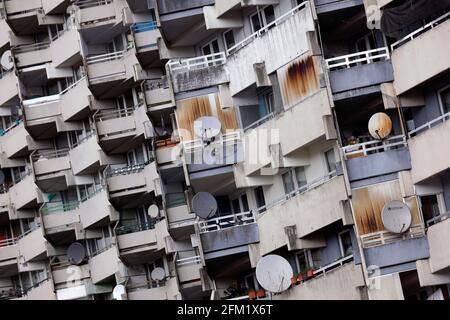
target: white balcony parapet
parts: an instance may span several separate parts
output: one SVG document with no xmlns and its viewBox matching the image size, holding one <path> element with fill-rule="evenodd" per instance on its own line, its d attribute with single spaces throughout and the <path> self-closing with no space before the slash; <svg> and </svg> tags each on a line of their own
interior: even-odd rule
<svg viewBox="0 0 450 320">
<path fill-rule="evenodd" d="M 70 149 L 66 148 L 64 149 L 56 150 L 44 151 L 40 151 L 40 150 L 35 153 L 32 154 L 32 158 L 33 162 L 38 162 L 38 161 L 54 159 L 64 157 L 69 155 L 69 153 Z"/>
<path fill-rule="evenodd" d="M 429 227 L 450 218 L 450 212 L 445 212 L 447 213 L 440 214 L 440 215 L 426 221 L 427 228 L 428 227 Z"/>
<path fill-rule="evenodd" d="M 327 68 L 331 71 L 332 70 L 338 69 L 342 67 L 349 68 L 356 65 L 361 63 L 368 64 L 375 62 L 382 59 L 389 60 L 390 58 L 389 47 L 382 47 L 384 48 L 379 48 L 350 54 L 328 59 L 325 60 Z"/>
<path fill-rule="evenodd" d="M 171 60 L 168 63 L 171 72 L 176 71 L 188 71 L 194 69 L 200 69 L 215 66 L 221 65 L 226 63 L 226 56 L 224 52 L 219 52 L 221 53 L 216 53 L 187 59 Z"/>
<path fill-rule="evenodd" d="M 98 6 L 105 5 L 109 4 L 113 2 L 113 0 L 78 0 L 73 3 L 81 9 L 84 9 Z"/>
<path fill-rule="evenodd" d="M 337 171 L 332 171 L 326 175 L 313 180 L 307 184 L 298 188 L 287 194 L 266 205 L 252 210 L 257 214 L 263 214 L 267 210 L 276 206 L 284 203 L 295 196 L 303 194 L 324 184 L 331 180 L 337 176 Z"/>
<path fill-rule="evenodd" d="M 219 139 L 214 141 L 211 145 L 232 145 L 237 143 L 242 140 L 241 139 L 241 132 L 239 131 L 235 131 L 231 132 L 228 132 L 220 136 Z M 204 146 L 203 140 L 199 139 L 194 139 L 196 140 L 183 141 L 183 150 L 187 153 L 194 153 L 194 152 L 203 150 Z"/>
<path fill-rule="evenodd" d="M 351 254 L 327 265 L 318 269 L 313 271 L 315 277 L 324 275 L 330 271 L 333 270 L 338 267 L 342 267 L 345 264 L 350 262 L 354 260 L 354 256 L 355 255 Z"/>
<path fill-rule="evenodd" d="M 208 219 L 209 220 L 198 222 L 200 233 L 205 233 L 213 231 L 216 231 L 236 226 L 240 226 L 249 224 L 256 223 L 256 217 L 254 211 L 240 213 Z"/>
<path fill-rule="evenodd" d="M 428 31 L 433 29 L 446 21 L 450 18 L 450 12 L 447 12 L 447 13 L 438 18 L 422 27 L 405 36 L 405 37 L 399 40 L 391 45 L 391 50 L 393 51 L 398 48 L 402 45 L 413 40 L 422 34 Z"/>
<path fill-rule="evenodd" d="M 432 120 L 421 126 L 413 130 L 408 133 L 409 137 L 410 139 L 421 132 L 428 130 L 450 119 L 450 112 Z"/>
<path fill-rule="evenodd" d="M 185 258 L 177 259 L 176 262 L 177 267 L 179 267 L 196 264 L 200 264 L 202 260 L 200 256 L 198 255 L 196 256 L 194 256 Z"/>
<path fill-rule="evenodd" d="M 383 140 L 374 140 L 362 143 L 350 145 L 343 147 L 342 149 L 346 159 L 347 159 L 351 156 L 356 156 L 360 155 L 363 156 L 367 156 L 373 153 L 384 152 L 396 149 L 400 147 L 406 147 L 407 145 L 406 136 L 400 135 Z"/>
<path fill-rule="evenodd" d="M 299 11 L 309 6 L 309 1 L 305 1 L 291 10 L 281 16 L 266 26 L 250 35 L 240 42 L 235 45 L 231 47 L 227 50 L 227 55 L 231 55 L 233 54 L 250 43 L 255 39 L 262 36 L 264 34 L 270 29 L 284 22 L 289 18 L 294 15 Z"/>
<path fill-rule="evenodd" d="M 398 234 L 392 233 L 388 231 L 382 231 L 363 235 L 360 237 L 363 248 L 369 248 L 393 243 L 404 240 L 420 238 L 425 236 L 425 226 L 422 224 L 416 224 L 412 225 L 408 231 L 402 234 Z"/>
<path fill-rule="evenodd" d="M 128 51 L 126 50 L 122 50 L 124 51 L 119 51 L 110 53 L 92 56 L 86 58 L 86 61 L 87 65 L 90 65 L 107 61 L 111 61 L 120 59 L 124 57 L 124 54 Z"/>
</svg>

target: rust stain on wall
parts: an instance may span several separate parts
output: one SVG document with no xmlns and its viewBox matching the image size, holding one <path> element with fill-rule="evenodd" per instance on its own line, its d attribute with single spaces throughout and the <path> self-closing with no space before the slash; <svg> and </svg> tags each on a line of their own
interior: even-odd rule
<svg viewBox="0 0 450 320">
<path fill-rule="evenodd" d="M 357 229 L 360 235 L 364 235 L 377 232 L 384 231 L 385 229 L 382 222 L 381 213 L 384 206 L 387 203 L 394 200 L 402 200 L 402 196 L 400 192 L 400 186 L 398 180 L 379 184 L 364 188 L 352 190 L 352 203 L 354 211 Z M 412 225 L 417 224 L 421 222 L 417 201 L 415 197 L 411 197 L 405 199 L 412 213 Z"/>
<path fill-rule="evenodd" d="M 194 121 L 201 117 L 208 116 L 214 116 L 218 118 L 222 125 L 222 132 L 224 133 L 228 130 L 237 130 L 237 122 L 234 108 L 227 108 L 226 110 L 222 110 L 218 94 L 211 94 L 209 95 L 201 96 L 193 98 L 177 101 L 177 110 L 176 110 L 181 137 L 185 140 L 189 140 L 196 139 L 196 137 L 193 129 Z"/>
<path fill-rule="evenodd" d="M 319 82 L 317 74 L 317 69 L 314 60 L 315 59 L 311 56 L 297 58 L 297 60 L 284 67 L 279 70 L 278 76 L 280 80 L 280 86 L 284 105 L 287 107 L 294 105 L 304 98 L 319 90 Z"/>
</svg>

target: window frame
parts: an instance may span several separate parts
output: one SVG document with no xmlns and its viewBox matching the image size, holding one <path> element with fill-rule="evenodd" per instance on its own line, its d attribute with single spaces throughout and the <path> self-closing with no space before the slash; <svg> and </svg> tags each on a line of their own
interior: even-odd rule
<svg viewBox="0 0 450 320">
<path fill-rule="evenodd" d="M 449 105 L 449 109 L 447 113 L 444 112 L 444 105 L 442 97 L 442 93 L 447 90 L 450 90 L 450 85 L 447 85 L 437 91 L 438 98 L 440 111 L 441 115 L 442 116 L 448 113 L 450 113 L 450 107 Z"/>
</svg>

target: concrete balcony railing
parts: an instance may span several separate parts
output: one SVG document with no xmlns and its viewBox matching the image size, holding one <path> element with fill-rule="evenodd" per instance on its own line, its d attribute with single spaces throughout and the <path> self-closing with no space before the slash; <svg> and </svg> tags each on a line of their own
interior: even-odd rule
<svg viewBox="0 0 450 320">
<path fill-rule="evenodd" d="M 151 162 L 153 163 L 126 167 L 121 169 L 111 170 L 107 172 L 107 181 L 109 194 L 112 200 L 120 201 L 124 201 L 133 197 L 139 197 L 146 194 L 154 192 L 157 196 L 161 194 L 161 187 L 158 173 L 155 162 Z"/>
<path fill-rule="evenodd" d="M 293 287 L 278 295 L 274 295 L 272 299 L 301 300 L 364 300 L 359 288 L 365 286 L 365 282 L 363 272 L 361 265 L 354 265 L 353 256 L 349 256 L 328 265 L 315 271 L 313 278 Z"/>
<path fill-rule="evenodd" d="M 203 252 L 206 253 L 237 247 L 259 242 L 259 233 L 255 212 L 252 211 L 213 218 L 203 221 L 198 224 Z"/>
<path fill-rule="evenodd" d="M 225 66 L 226 60 L 226 54 L 223 52 L 186 59 L 172 60 L 167 63 L 171 76 L 173 85 L 173 89 L 175 93 L 194 90 L 217 85 L 229 82 L 228 74 L 227 74 Z"/>
<path fill-rule="evenodd" d="M 128 20 L 123 16 L 131 14 L 131 11 L 128 9 L 125 1 L 111 0 L 81 0 L 74 3 L 79 10 L 77 12 L 77 20 L 81 29 L 99 28 L 107 26 L 108 27 L 112 27 Z"/>
<path fill-rule="evenodd" d="M 174 194 L 171 194 L 169 200 L 166 194 L 166 207 L 165 214 L 167 221 L 170 235 L 175 239 L 184 239 L 189 238 L 191 234 L 195 231 L 194 225 L 196 217 L 194 213 L 191 213 L 184 193 L 178 193 Z"/>
<path fill-rule="evenodd" d="M 162 282 L 157 282 L 151 281 L 143 283 L 131 284 L 126 286 L 128 300 L 174 300 L 177 294 L 179 293 L 177 280 L 174 276 Z"/>
<path fill-rule="evenodd" d="M 168 108 L 172 107 L 174 104 L 172 100 L 172 94 L 170 89 L 168 86 L 164 86 L 164 82 L 162 80 L 158 81 L 146 81 L 144 85 L 145 91 L 145 98 L 147 105 L 149 111 L 157 111 L 161 109 Z"/>
<path fill-rule="evenodd" d="M 380 140 L 374 140 L 352 145 L 344 146 L 342 150 L 345 159 L 350 181 L 355 181 L 377 176 L 388 174 L 411 169 L 411 159 L 409 153 L 407 141 L 405 136 L 400 135 L 391 137 L 382 141 Z"/>
<path fill-rule="evenodd" d="M 415 31 L 405 37 L 392 45 L 392 61 L 395 79 L 394 87 L 398 96 L 417 86 L 449 70 L 450 64 L 447 53 L 450 49 L 450 45 L 448 41 L 441 41 L 446 37 L 450 31 L 450 11 L 434 21 Z M 434 61 L 431 65 L 427 62 Z"/>
<path fill-rule="evenodd" d="M 10 28 L 5 19 L 0 19 L 0 50 L 6 48 L 9 44 L 10 40 L 9 39 L 9 34 Z"/>
<path fill-rule="evenodd" d="M 433 273 L 441 272 L 450 266 L 450 250 L 448 245 L 448 241 L 450 236 L 450 214 L 446 213 L 433 220 L 433 224 L 428 227 L 427 236 L 428 236 L 429 250 L 430 256 L 429 263 L 430 271 Z"/>
<path fill-rule="evenodd" d="M 178 277 L 179 282 L 181 285 L 194 282 L 199 282 L 201 278 L 200 270 L 202 269 L 202 261 L 200 256 L 192 255 L 186 257 L 180 258 L 177 253 L 176 258 L 176 266 Z"/>
<path fill-rule="evenodd" d="M 18 98 L 18 80 L 16 76 L 15 72 L 11 71 L 12 72 L 7 72 L 1 73 L 0 78 L 0 85 L 2 89 L 0 93 L 0 106 L 6 104 L 16 98 Z"/>
<path fill-rule="evenodd" d="M 97 113 L 94 117 L 96 124 L 99 143 L 101 145 L 102 149 L 109 153 L 118 153 L 125 152 L 143 143 L 144 139 L 148 139 L 153 137 L 153 128 L 147 115 L 145 106 L 140 106 L 136 108 L 128 108 L 124 110 L 103 110 Z"/>
<path fill-rule="evenodd" d="M 71 29 L 65 30 L 61 33 L 57 35 L 59 36 L 51 42 L 50 47 L 50 54 L 52 59 L 52 63 L 54 67 L 58 68 L 65 67 L 71 67 L 81 61 L 82 58 L 81 53 L 81 49 L 80 36 L 78 30 L 73 28 Z"/>
<path fill-rule="evenodd" d="M 73 176 L 71 172 L 71 166 L 69 156 L 69 149 L 62 149 L 60 150 L 38 151 L 31 156 L 31 157 L 36 184 L 45 192 L 50 192 L 67 189 L 67 187 L 71 184 Z"/>
<path fill-rule="evenodd" d="M 256 6 L 275 5 L 279 4 L 280 0 L 255 0 L 248 2 L 250 1 L 234 0 L 216 0 L 215 3 L 215 10 L 218 17 L 220 17 L 234 10 L 243 8 L 249 6 Z"/>
<path fill-rule="evenodd" d="M 45 13 L 48 14 L 61 14 L 65 13 L 67 8 L 72 0 L 41 0 L 42 2 L 42 7 Z"/>
<path fill-rule="evenodd" d="M 50 47 L 50 42 L 42 42 L 40 43 L 21 45 L 13 47 L 12 51 L 14 55 L 16 60 L 16 64 L 17 68 L 22 68 L 29 67 L 37 65 L 41 65 L 52 61 L 52 57 Z"/>
<path fill-rule="evenodd" d="M 92 282 L 95 284 L 101 283 L 113 278 L 116 273 L 119 272 L 119 259 L 117 250 L 116 245 L 113 244 L 105 248 L 98 252 L 93 256 L 89 260 L 89 267 L 91 275 Z"/>
<path fill-rule="evenodd" d="M 443 155 L 448 153 L 450 149 L 447 144 L 441 143 L 450 139 L 450 112 L 433 120 L 417 128 L 409 133 L 410 138 L 409 145 L 411 156 L 413 182 L 416 183 L 423 181 L 450 168 L 450 159 Z"/>
<path fill-rule="evenodd" d="M 334 172 L 328 175 L 310 182 L 306 185 L 279 199 L 261 208 L 255 209 L 259 231 L 259 238 L 260 254 L 264 255 L 288 244 L 302 247 L 302 240 L 306 239 L 314 233 L 331 224 L 340 220 L 345 226 L 353 223 L 351 212 L 346 204 L 348 197 L 345 182 L 343 176 L 336 176 Z M 295 226 L 295 237 L 290 240 L 285 228 Z M 322 213 L 320 215 L 316 214 L 318 212 Z M 287 243 L 290 241 L 294 243 Z"/>
<path fill-rule="evenodd" d="M 119 155 L 115 156 L 110 156 L 105 153 L 97 142 L 96 132 L 94 130 L 75 145 L 72 145 L 69 154 L 73 174 L 76 175 L 86 174 L 98 172 L 98 170 L 109 165 L 124 163 L 125 160 L 123 156 Z"/>
<path fill-rule="evenodd" d="M 176 164 L 180 163 L 181 147 L 179 138 L 171 138 L 164 140 L 156 141 L 156 158 L 159 165 Z"/>
<path fill-rule="evenodd" d="M 5 159 L 2 159 L 2 167 L 7 167 L 7 163 L 3 163 L 3 161 L 11 160 L 14 158 L 27 156 L 30 152 L 39 148 L 44 148 L 49 147 L 49 142 L 43 141 L 45 142 L 38 142 L 33 139 L 25 127 L 23 121 L 19 121 L 3 132 L 3 135 L 0 136 L 0 149 Z"/>
<path fill-rule="evenodd" d="M 47 237 L 54 244 L 67 244 L 72 242 L 76 239 L 75 230 L 75 225 L 80 222 L 79 213 L 76 209 L 77 203 L 47 203 L 41 210 L 44 229 Z"/>
<path fill-rule="evenodd" d="M 52 281 L 49 277 L 35 284 L 31 287 L 24 290 L 24 296 L 22 296 L 21 300 L 56 300 L 56 295 L 54 291 L 54 286 Z"/>
<path fill-rule="evenodd" d="M 20 237 L 18 241 L 20 255 L 24 258 L 24 262 L 37 261 L 47 258 L 47 252 L 48 248 L 47 241 L 44 237 L 43 228 L 40 226 L 34 229 L 31 229 Z"/>
<path fill-rule="evenodd" d="M 159 52 L 158 41 L 161 37 L 161 33 L 159 29 L 156 21 L 150 21 L 146 22 L 142 22 L 133 24 L 131 28 L 134 38 L 134 42 L 136 47 L 136 51 L 139 59 L 143 66 L 148 66 L 159 59 Z"/>
<path fill-rule="evenodd" d="M 15 210 L 19 210 L 38 207 L 37 206 L 44 202 L 44 196 L 42 192 L 35 183 L 33 175 L 29 174 L 19 182 L 10 188 L 9 191 L 11 205 Z"/>
<path fill-rule="evenodd" d="M 52 267 L 53 282 L 55 286 L 62 286 L 76 282 L 81 282 L 90 280 L 90 272 L 88 263 L 80 266 L 70 265 L 64 265 Z"/>
<path fill-rule="evenodd" d="M 104 189 L 100 189 L 93 194 L 80 201 L 77 210 L 80 216 L 80 220 L 84 229 L 89 228 L 93 228 L 105 226 L 119 219 L 119 214 L 112 205 L 109 200 L 108 192 Z"/>
<path fill-rule="evenodd" d="M 333 93 L 335 94 L 357 89 L 379 85 L 386 82 L 392 82 L 394 79 L 393 70 L 390 58 L 389 48 L 385 47 L 336 57 L 325 60 L 327 69 L 330 71 L 330 81 Z"/>
<path fill-rule="evenodd" d="M 7 276 L 11 276 L 18 273 L 18 263 L 17 259 L 19 256 L 19 248 L 16 237 L 8 239 L 0 240 L 0 274 Z"/>
<path fill-rule="evenodd" d="M 156 259 L 162 255 L 162 251 L 165 247 L 165 242 L 164 238 L 168 235 L 165 221 L 156 222 L 154 221 L 149 223 L 130 226 L 124 226 L 116 229 L 117 239 L 122 260 L 130 264 L 142 264 L 147 263 Z"/>
</svg>

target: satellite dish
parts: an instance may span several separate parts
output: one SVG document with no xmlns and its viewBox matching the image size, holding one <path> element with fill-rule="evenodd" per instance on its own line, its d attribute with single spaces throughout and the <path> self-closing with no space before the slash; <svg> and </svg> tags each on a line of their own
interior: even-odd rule
<svg viewBox="0 0 450 320">
<path fill-rule="evenodd" d="M 209 117 L 201 117 L 194 121 L 194 130 L 195 134 L 203 140 L 210 140 L 220 134 L 221 130 L 221 122 L 215 117 L 207 116 Z"/>
<path fill-rule="evenodd" d="M 86 256 L 85 248 L 84 247 L 81 243 L 75 242 L 68 247 L 67 252 L 68 259 L 69 263 L 73 264 L 74 265 L 80 265 L 84 260 Z"/>
<path fill-rule="evenodd" d="M 217 163 L 217 158 L 220 151 L 217 147 L 214 147 L 211 145 L 206 147 L 203 150 L 203 160 L 204 164 L 211 165 L 213 165 Z"/>
<path fill-rule="evenodd" d="M 199 192 L 193 197 L 192 202 L 192 206 L 194 211 L 197 216 L 203 219 L 207 219 L 212 216 L 217 212 L 218 207 L 217 202 L 213 196 L 210 193 L 206 192 Z"/>
<path fill-rule="evenodd" d="M 159 214 L 159 208 L 158 206 L 153 204 L 154 205 L 151 205 L 148 209 L 148 215 L 152 218 L 157 218 Z"/>
<path fill-rule="evenodd" d="M 0 170 L 0 184 L 3 184 L 5 179 L 5 176 L 2 170 Z"/>
<path fill-rule="evenodd" d="M 166 274 L 164 269 L 160 267 L 156 267 L 158 268 L 153 269 L 151 273 L 151 278 L 155 281 L 161 281 L 165 279 L 166 278 Z"/>
<path fill-rule="evenodd" d="M 3 69 L 7 71 L 8 71 L 12 70 L 14 66 L 13 59 L 12 55 L 10 50 L 8 50 L 4 52 L 1 58 L 0 63 Z"/>
<path fill-rule="evenodd" d="M 385 228 L 389 231 L 398 234 L 403 233 L 409 229 L 411 225 L 412 221 L 412 217 L 411 212 L 409 208 L 406 204 L 401 201 L 396 200 L 388 203 L 383 207 L 382 212 L 382 221 Z"/>
<path fill-rule="evenodd" d="M 382 140 L 389 136 L 392 130 L 392 122 L 390 118 L 387 114 L 381 112 L 375 114 L 370 118 L 368 126 L 369 131 L 372 137 L 379 140 Z"/>
<path fill-rule="evenodd" d="M 113 290 L 113 298 L 116 300 L 126 300 L 126 287 L 120 284 L 118 285 L 116 285 Z"/>
<path fill-rule="evenodd" d="M 256 277 L 260 285 L 266 290 L 270 292 L 276 293 L 280 293 L 288 289 L 291 284 L 291 279 L 293 275 L 293 271 L 291 266 L 287 260 L 280 256 L 276 255 L 268 255 L 261 258 L 257 265 L 256 270 Z"/>
</svg>

